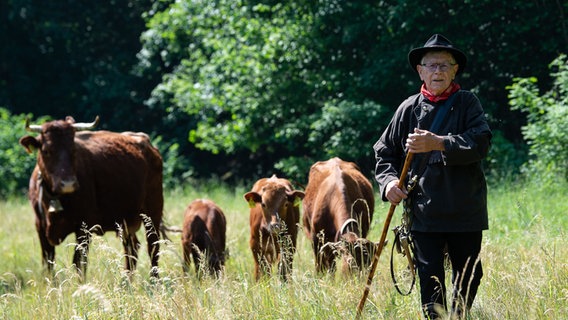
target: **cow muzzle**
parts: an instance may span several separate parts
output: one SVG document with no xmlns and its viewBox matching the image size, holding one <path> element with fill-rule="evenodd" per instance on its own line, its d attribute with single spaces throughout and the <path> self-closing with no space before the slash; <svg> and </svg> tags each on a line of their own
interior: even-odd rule
<svg viewBox="0 0 568 320">
<path fill-rule="evenodd" d="M 273 234 L 276 234 L 280 232 L 281 228 L 281 219 L 278 213 L 275 213 L 271 215 L 271 219 L 269 223 L 267 223 L 266 227 L 267 231 Z"/>
<path fill-rule="evenodd" d="M 55 193 L 60 194 L 67 194 L 75 192 L 79 187 L 79 184 L 76 178 L 73 177 L 68 179 L 62 180 L 57 184 L 56 188 Z"/>
</svg>

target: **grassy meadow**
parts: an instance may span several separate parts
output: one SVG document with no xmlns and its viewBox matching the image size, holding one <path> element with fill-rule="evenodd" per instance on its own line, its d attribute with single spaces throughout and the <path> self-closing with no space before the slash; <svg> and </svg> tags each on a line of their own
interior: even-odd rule
<svg viewBox="0 0 568 320">
<path fill-rule="evenodd" d="M 52 279 L 42 271 L 40 247 L 34 225 L 34 215 L 26 199 L 22 197 L 0 202 L 0 319 L 285 319 L 354 319 L 367 276 L 347 276 L 340 274 L 319 276 L 314 273 L 314 260 L 310 245 L 304 233 L 300 232 L 291 281 L 283 284 L 276 276 L 257 283 L 252 279 L 253 263 L 249 247 L 248 207 L 242 196 L 248 189 L 244 187 L 231 188 L 209 183 L 195 188 L 171 191 L 165 195 L 165 216 L 167 225 L 181 226 L 183 212 L 187 204 L 195 198 L 209 198 L 221 205 L 227 217 L 227 246 L 231 252 L 221 279 L 205 278 L 198 282 L 193 267 L 187 276 L 182 273 L 180 234 L 170 234 L 171 241 L 163 241 L 160 262 L 160 280 L 155 284 L 149 277 L 149 261 L 142 229 L 138 235 L 142 243 L 137 271 L 129 282 L 123 273 L 122 249 L 119 239 L 112 233 L 94 237 L 90 251 L 86 282 L 80 282 L 71 264 L 74 238 L 72 234 L 56 248 L 56 275 Z M 482 253 L 484 277 L 471 313 L 471 319 L 568 319 L 568 247 L 565 243 L 568 229 L 568 206 L 566 188 L 543 189 L 533 185 L 509 186 L 489 189 L 490 229 L 485 232 Z M 394 288 L 389 273 L 390 246 L 382 253 L 362 319 L 421 319 L 419 295 L 416 290 L 409 296 L 400 296 Z M 378 202 L 369 238 L 378 242 L 388 206 Z M 401 213 L 398 208 L 392 225 L 397 223 Z"/>
</svg>

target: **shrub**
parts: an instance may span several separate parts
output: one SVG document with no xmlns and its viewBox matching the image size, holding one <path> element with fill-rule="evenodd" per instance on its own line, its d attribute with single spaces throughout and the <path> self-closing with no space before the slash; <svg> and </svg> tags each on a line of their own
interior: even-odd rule
<svg viewBox="0 0 568 320">
<path fill-rule="evenodd" d="M 554 79 L 553 87 L 543 95 L 539 95 L 536 78 L 532 77 L 526 78 L 515 78 L 512 85 L 508 86 L 511 109 L 524 111 L 527 115 L 527 124 L 522 127 L 522 132 L 529 145 L 529 154 L 530 158 L 523 168 L 524 172 L 547 182 L 557 179 L 568 180 L 568 148 L 564 147 L 568 144 L 568 135 L 564 132 L 568 126 L 568 57 L 563 53 L 550 64 L 551 74 Z"/>
<path fill-rule="evenodd" d="M 497 184 L 510 181 L 520 177 L 520 169 L 527 160 L 527 148 L 522 145 L 517 145 L 506 138 L 501 130 L 492 130 L 493 135 L 492 140 L 492 144 L 488 155 L 484 162 L 485 172 L 486 172 L 490 183 Z"/>
<path fill-rule="evenodd" d="M 24 128 L 25 118 L 31 118 L 30 114 L 11 115 L 8 109 L 0 108 L 0 151 L 0 170 L 1 174 L 0 193 L 0 198 L 5 198 L 19 193 L 23 193 L 27 189 L 29 178 L 35 164 L 36 159 L 34 156 L 27 154 L 23 147 L 19 145 L 19 139 L 26 134 Z M 45 121 L 40 119 L 39 121 Z"/>
</svg>

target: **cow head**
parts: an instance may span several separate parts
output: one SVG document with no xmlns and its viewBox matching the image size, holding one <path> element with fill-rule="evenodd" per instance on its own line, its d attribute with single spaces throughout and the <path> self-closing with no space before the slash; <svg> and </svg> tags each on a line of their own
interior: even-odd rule
<svg viewBox="0 0 568 320">
<path fill-rule="evenodd" d="M 20 139 L 20 144 L 30 153 L 37 149 L 38 150 L 37 163 L 41 173 L 43 181 L 53 194 L 59 195 L 74 192 L 79 186 L 75 171 L 75 144 L 74 139 L 76 131 L 92 129 L 98 124 L 99 119 L 98 116 L 93 123 L 76 123 L 72 117 L 68 117 L 64 120 L 57 120 L 46 123 L 42 125 L 30 125 L 27 119 L 25 127 L 27 131 L 40 133 L 38 137 L 25 136 Z"/>
<path fill-rule="evenodd" d="M 326 261 L 341 256 L 344 258 L 345 263 L 345 267 L 349 270 L 356 268 L 362 271 L 370 265 L 378 244 L 359 236 L 358 223 L 355 219 L 348 219 L 343 224 L 336 236 L 336 242 L 329 242 L 324 244 L 320 249 L 320 254 L 323 261 Z"/>
<path fill-rule="evenodd" d="M 263 214 L 263 218 L 262 227 L 268 231 L 274 233 L 279 232 L 281 225 L 281 221 L 286 219 L 289 210 L 294 206 L 298 206 L 304 197 L 304 192 L 295 190 L 290 190 L 283 184 L 269 181 L 261 187 L 260 191 L 253 191 L 247 192 L 244 196 L 245 200 L 249 203 L 249 207 L 253 208 L 260 204 Z"/>
<path fill-rule="evenodd" d="M 342 236 L 342 245 L 347 254 L 344 256 L 346 260 L 346 264 L 349 269 L 356 268 L 362 271 L 366 269 L 370 265 L 376 249 L 377 249 L 378 243 L 375 243 L 365 238 L 362 238 L 352 232 L 348 232 Z"/>
</svg>

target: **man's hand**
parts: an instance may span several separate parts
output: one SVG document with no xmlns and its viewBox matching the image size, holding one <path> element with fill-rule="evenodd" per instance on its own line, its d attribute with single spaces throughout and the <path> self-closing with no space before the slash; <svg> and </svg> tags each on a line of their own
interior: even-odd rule
<svg viewBox="0 0 568 320">
<path fill-rule="evenodd" d="M 445 149 L 444 140 L 442 136 L 435 135 L 435 134 L 426 130 L 415 128 L 414 133 L 410 133 L 406 141 L 406 146 L 409 152 L 416 153 L 423 153 L 435 150 L 444 151 Z"/>
<path fill-rule="evenodd" d="M 402 200 L 407 198 L 407 193 L 404 187 L 403 190 L 399 189 L 398 186 L 399 181 L 400 180 L 397 179 L 390 181 L 387 185 L 385 192 L 385 196 L 390 203 L 394 205 L 398 205 Z"/>
</svg>

